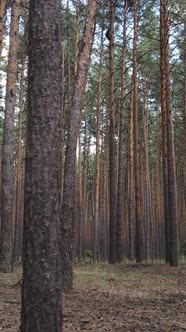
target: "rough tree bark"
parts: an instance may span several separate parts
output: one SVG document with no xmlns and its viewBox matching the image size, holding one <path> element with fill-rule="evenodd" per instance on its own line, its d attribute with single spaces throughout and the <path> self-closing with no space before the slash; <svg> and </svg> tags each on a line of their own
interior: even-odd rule
<svg viewBox="0 0 186 332">
<path fill-rule="evenodd" d="M 27 139 L 25 193 L 24 226 L 23 266 L 22 305 L 21 332 L 62 332 L 62 282 L 61 245 L 62 241 L 61 230 L 61 149 L 61 104 L 62 79 L 61 66 L 62 62 L 61 37 L 61 1 L 39 0 L 30 0 L 29 32 L 29 61 L 28 84 L 28 118 Z"/>
</svg>

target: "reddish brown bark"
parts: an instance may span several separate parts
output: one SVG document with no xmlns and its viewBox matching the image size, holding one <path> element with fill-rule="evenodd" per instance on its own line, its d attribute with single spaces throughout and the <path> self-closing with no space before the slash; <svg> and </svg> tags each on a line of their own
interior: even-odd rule
<svg viewBox="0 0 186 332">
<path fill-rule="evenodd" d="M 138 135 L 138 93 L 137 88 L 138 90 L 137 75 L 137 42 L 138 38 L 137 15 L 137 5 L 136 0 L 134 0 L 133 3 L 133 14 L 134 26 L 133 49 L 133 77 L 132 75 L 133 81 L 133 129 L 134 149 L 134 177 L 135 199 L 135 210 L 136 232 L 136 244 L 135 242 L 136 248 L 136 259 L 137 263 L 143 262 L 142 261 L 143 257 L 142 256 L 142 249 L 143 245 L 142 240 L 142 228 L 140 214 L 140 203 L 139 180 L 139 158 Z"/>
<path fill-rule="evenodd" d="M 76 77 L 77 71 L 78 60 L 79 50 L 79 29 L 80 13 L 80 0 L 77 0 L 76 3 L 76 19 L 75 30 L 76 34 L 75 41 L 75 54 L 74 69 L 74 73 Z"/>
<path fill-rule="evenodd" d="M 134 207 L 135 209 L 134 202 L 134 160 L 133 139 L 133 106 L 132 108 L 133 102 L 133 92 L 132 90 L 131 101 L 130 117 L 129 136 L 129 146 L 128 151 L 129 149 L 128 164 L 128 216 L 129 236 L 129 259 L 133 261 L 135 254 L 135 215 Z"/>
<path fill-rule="evenodd" d="M 144 149 L 143 168 L 144 173 L 143 178 L 143 191 L 144 209 L 143 207 L 144 212 L 145 234 L 145 258 L 150 261 L 151 253 L 151 220 L 152 222 L 151 213 L 151 189 L 150 184 L 149 163 L 149 137 L 148 130 L 149 120 L 148 99 L 147 75 L 147 73 L 144 74 L 144 75 L 144 83 L 143 87 L 144 95 L 143 118 L 143 132 L 144 138 L 143 145 Z"/>
<path fill-rule="evenodd" d="M 85 88 L 86 81 L 92 47 L 92 42 L 94 34 L 94 20 L 97 8 L 97 0 L 89 0 L 87 7 L 87 16 L 83 39 L 83 46 L 80 54 L 78 60 L 77 73 L 75 83 L 72 106 L 71 107 L 68 120 L 68 125 L 66 149 L 66 153 L 64 175 L 64 183 L 63 198 L 62 211 L 63 219 L 62 223 L 63 243 L 63 271 L 64 273 L 63 278 L 63 284 L 64 290 L 68 291 L 72 289 L 72 229 L 74 221 L 74 211 L 75 203 L 74 205 L 75 189 L 76 149 L 79 125 L 83 95 Z"/>
<path fill-rule="evenodd" d="M 162 29 L 162 35 L 161 46 L 163 50 L 161 53 L 162 61 L 164 61 L 165 82 L 164 86 L 165 90 L 165 97 L 164 95 L 166 106 L 166 116 L 167 144 L 167 159 L 168 181 L 168 196 L 169 230 L 169 257 L 171 266 L 178 266 L 178 231 L 177 208 L 177 202 L 176 179 L 175 154 L 174 147 L 174 135 L 173 128 L 172 107 L 170 79 L 170 66 L 169 43 L 169 25 L 168 0 L 161 0 L 160 3 L 160 26 L 161 24 L 160 33 Z"/>
<path fill-rule="evenodd" d="M 82 238 L 83 234 L 82 223 L 83 202 L 82 187 L 82 169 L 81 164 L 82 160 L 81 149 L 81 132 L 79 129 L 78 151 L 78 224 L 77 231 L 78 235 L 77 252 L 79 262 L 81 261 L 82 257 Z"/>
<path fill-rule="evenodd" d="M 23 52 L 22 59 L 21 78 L 20 82 L 19 105 L 19 122 L 18 135 L 17 158 L 16 181 L 16 209 L 15 213 L 14 236 L 14 263 L 20 261 L 20 258 L 22 254 L 20 251 L 22 239 L 21 235 L 22 233 L 22 216 L 23 212 L 22 209 L 23 205 L 21 201 L 22 195 L 22 187 L 21 189 L 22 181 L 21 171 L 22 155 L 22 142 L 23 136 L 22 138 L 23 132 L 22 127 L 23 121 L 24 99 L 24 87 L 26 59 L 27 37 L 27 31 L 25 31 L 24 39 Z"/>
<path fill-rule="evenodd" d="M 123 148 L 124 144 L 123 140 L 124 134 L 123 132 L 124 128 L 124 120 L 125 102 L 124 104 L 125 98 L 125 82 L 126 60 L 126 43 L 127 21 L 127 1 L 125 0 L 124 3 L 124 9 L 123 18 L 124 22 L 123 31 L 123 35 L 122 58 L 122 63 L 121 82 L 120 113 L 119 132 L 118 155 L 118 179 L 117 202 L 117 258 L 118 262 L 121 262 L 122 256 L 122 235 L 123 215 L 123 190 L 124 178 L 123 174 L 124 162 L 124 153 Z"/>
<path fill-rule="evenodd" d="M 164 14 L 164 9 L 163 2 L 161 2 L 160 15 L 160 63 L 161 73 L 160 71 L 161 79 L 161 101 L 162 123 L 162 141 L 163 163 L 163 172 L 164 194 L 164 210 L 165 228 L 165 232 L 166 254 L 166 262 L 169 262 L 170 257 L 169 256 L 169 223 L 168 190 L 168 174 L 167 151 L 167 124 L 166 101 L 166 83 L 165 60 L 165 37 Z"/>
<path fill-rule="evenodd" d="M 101 111 L 101 106 L 102 98 L 101 100 L 102 86 L 102 77 L 103 47 L 103 33 L 104 31 L 102 27 L 101 35 L 100 56 L 99 62 L 98 77 L 98 94 L 97 105 L 97 109 L 96 116 L 97 114 L 96 129 L 96 150 L 95 171 L 95 190 L 94 207 L 95 211 L 94 220 L 94 259 L 96 260 L 98 257 L 98 224 L 100 221 L 100 190 L 100 133 Z"/>
<path fill-rule="evenodd" d="M 109 47 L 109 109 L 110 113 L 109 140 L 109 191 L 110 211 L 110 215 L 109 238 L 109 262 L 113 264 L 117 262 L 116 241 L 117 232 L 116 215 L 116 154 L 115 131 L 115 98 L 114 75 L 114 21 L 115 5 L 115 1 L 110 0 L 110 14 Z"/>
</svg>

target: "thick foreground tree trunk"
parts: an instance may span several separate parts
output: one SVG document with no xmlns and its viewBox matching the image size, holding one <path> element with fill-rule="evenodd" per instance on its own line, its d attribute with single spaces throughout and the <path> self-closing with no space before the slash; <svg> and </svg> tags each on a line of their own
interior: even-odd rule
<svg viewBox="0 0 186 332">
<path fill-rule="evenodd" d="M 61 58 L 62 54 L 61 45 L 61 1 L 39 0 L 31 0 L 30 5 L 29 38 L 29 62 L 28 85 L 28 122 L 26 164 L 24 226 L 23 269 L 22 304 L 21 332 L 62 332 L 62 281 L 61 246 L 62 242 L 61 231 L 61 200 L 60 196 L 61 188 L 61 152 L 62 148 L 61 139 L 61 95 L 62 87 Z"/>
</svg>

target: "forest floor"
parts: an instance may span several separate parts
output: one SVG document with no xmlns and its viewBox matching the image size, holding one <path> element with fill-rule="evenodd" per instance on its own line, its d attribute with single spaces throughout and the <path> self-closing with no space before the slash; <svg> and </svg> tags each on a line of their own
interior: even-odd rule
<svg viewBox="0 0 186 332">
<path fill-rule="evenodd" d="M 166 265 L 124 265 L 124 264 L 112 266 L 107 264 L 101 264 L 97 265 L 76 265 L 74 272 L 74 288 L 73 292 L 64 296 L 64 332 L 87 331 L 101 332 L 108 331 L 112 332 L 116 331 L 137 332 L 143 331 L 148 332 L 179 332 L 186 331 L 186 265 L 181 265 L 177 268 L 172 268 Z M 20 285 L 15 286 L 21 277 L 21 271 L 19 270 L 11 274 L 0 274 L 0 331 L 13 332 L 18 332 L 20 323 L 20 293 L 21 289 Z"/>
</svg>

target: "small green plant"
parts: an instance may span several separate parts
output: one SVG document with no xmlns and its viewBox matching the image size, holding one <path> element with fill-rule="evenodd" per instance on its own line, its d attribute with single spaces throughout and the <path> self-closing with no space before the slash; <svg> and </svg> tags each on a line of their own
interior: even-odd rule
<svg viewBox="0 0 186 332">
<path fill-rule="evenodd" d="M 86 265 L 87 264 L 91 264 L 93 262 L 94 258 L 92 251 L 88 249 L 85 249 L 83 255 L 83 259 Z"/>
<path fill-rule="evenodd" d="M 181 255 L 185 257 L 186 257 L 186 239 L 182 241 L 181 246 Z"/>
</svg>

